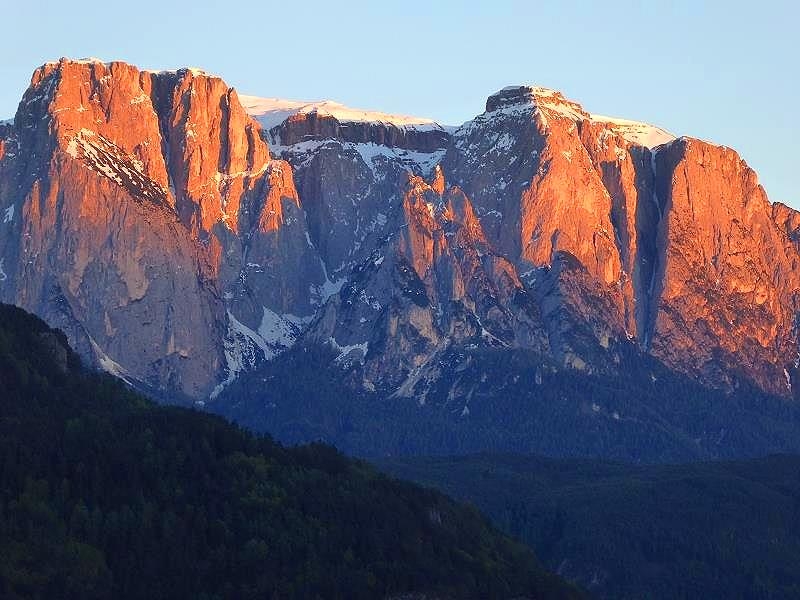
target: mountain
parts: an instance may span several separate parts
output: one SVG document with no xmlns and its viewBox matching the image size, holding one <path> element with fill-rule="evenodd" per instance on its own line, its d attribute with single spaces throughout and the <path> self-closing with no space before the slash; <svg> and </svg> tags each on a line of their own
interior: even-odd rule
<svg viewBox="0 0 800 600">
<path fill-rule="evenodd" d="M 257 124 L 243 110 L 234 91 L 218 79 L 193 69 L 158 73 L 140 71 L 123 63 L 63 60 L 37 69 L 4 146 L 0 179 L 6 218 L 3 235 L 3 298 L 30 309 L 65 331 L 80 353 L 121 376 L 194 398 L 207 397 L 224 378 L 254 359 L 252 352 L 269 353 L 292 337 L 299 322 L 313 313 L 306 282 L 286 275 L 301 273 L 318 285 L 324 282 L 322 267 L 309 246 L 289 165 L 271 158 Z M 252 338 L 249 326 L 265 328 L 258 348 L 237 345 L 238 340 Z M 295 314 L 282 320 L 267 307 Z"/>
<path fill-rule="evenodd" d="M 0 304 L 0 461 L 0 594 L 4 598 L 406 598 L 581 598 L 583 593 L 543 570 L 530 551 L 493 530 L 474 509 L 456 504 L 439 493 L 381 475 L 366 464 L 348 459 L 326 445 L 286 448 L 198 411 L 153 405 L 113 377 L 86 371 L 62 334 L 18 308 Z"/>
<path fill-rule="evenodd" d="M 482 454 L 463 457 L 383 459 L 378 463 L 387 472 L 431 486 L 476 505 L 506 531 L 531 544 L 548 567 L 586 587 L 593 597 L 618 599 L 731 598 L 789 599 L 800 596 L 800 545 L 794 533 L 800 522 L 800 456 L 776 455 L 747 461 L 641 466 L 593 460 L 560 460 L 531 456 Z"/>
<path fill-rule="evenodd" d="M 0 299 L 31 310 L 65 332 L 82 357 L 165 400 L 196 402 L 227 414 L 239 411 L 266 422 L 270 392 L 260 384 L 277 367 L 290 381 L 296 354 L 315 357 L 314 369 L 345 381 L 345 395 L 396 403 L 400 412 L 433 403 L 472 419 L 500 396 L 520 395 L 512 378 L 527 373 L 539 380 L 551 373 L 582 374 L 593 381 L 625 381 L 636 364 L 690 388 L 696 382 L 759 415 L 760 397 L 779 397 L 785 404 L 760 415 L 776 421 L 794 406 L 799 361 L 797 320 L 800 283 L 797 211 L 769 202 L 754 173 L 732 150 L 633 121 L 594 115 L 558 92 L 535 86 L 513 86 L 489 96 L 484 112 L 456 129 L 418 118 L 351 109 L 331 101 L 301 102 L 240 96 L 220 79 L 195 69 L 148 73 L 126 64 L 63 59 L 37 68 L 12 125 L 0 125 Z M 673 399 L 656 393 L 648 405 L 637 404 L 638 437 L 661 425 L 651 414 Z M 674 435 L 686 439 L 699 409 L 689 408 Z M 699 436 L 702 441 L 725 435 L 727 417 Z M 496 383 L 493 394 L 475 394 L 487 381 Z M 585 388 L 575 402 L 594 406 Z M 513 377 L 499 365 L 515 365 Z M 324 408 L 336 416 L 336 401 Z"/>
</svg>

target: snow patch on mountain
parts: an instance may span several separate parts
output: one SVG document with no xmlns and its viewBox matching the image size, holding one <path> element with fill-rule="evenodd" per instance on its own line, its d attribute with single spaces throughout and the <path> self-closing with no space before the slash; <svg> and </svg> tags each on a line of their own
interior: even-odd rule
<svg viewBox="0 0 800 600">
<path fill-rule="evenodd" d="M 629 142 L 649 148 L 653 148 L 659 145 L 671 142 L 675 140 L 676 136 L 665 130 L 659 127 L 642 122 L 602 115 L 592 114 L 590 116 L 592 121 L 607 124 L 611 130 L 617 133 Z"/>
<path fill-rule="evenodd" d="M 111 64 L 111 62 L 105 61 L 99 58 L 93 57 L 88 57 L 73 59 L 63 57 L 58 61 L 50 61 L 44 64 L 49 66 L 58 64 L 62 61 L 66 61 L 70 63 L 81 64 L 99 64 L 107 66 Z"/>
<path fill-rule="evenodd" d="M 111 141 L 100 134 L 91 130 L 84 128 L 69 140 L 65 149 L 66 153 L 73 158 L 81 160 L 85 167 L 96 172 L 112 181 L 119 186 L 126 188 L 140 198 L 144 198 L 159 204 L 164 204 L 168 193 L 157 183 L 145 175 L 143 162 L 135 157 L 126 153 Z"/>
<path fill-rule="evenodd" d="M 294 114 L 307 114 L 314 113 L 335 118 L 341 122 L 371 122 L 389 124 L 400 128 L 413 129 L 421 131 L 434 130 L 444 130 L 444 128 L 432 119 L 352 108 L 331 100 L 313 101 L 301 101 L 244 95 L 239 95 L 239 99 L 245 110 L 261 124 L 264 129 L 269 130 L 277 126 Z"/>
<path fill-rule="evenodd" d="M 508 86 L 490 96 L 487 102 L 487 111 L 476 120 L 506 116 L 515 116 L 534 111 L 539 115 L 546 127 L 549 118 L 564 117 L 577 122 L 588 120 L 597 123 L 605 124 L 610 130 L 632 143 L 650 148 L 673 141 L 677 137 L 662 128 L 639 121 L 588 113 L 576 102 L 568 99 L 560 92 L 544 87 L 524 86 Z"/>
<path fill-rule="evenodd" d="M 263 306 L 263 317 L 258 329 L 258 334 L 272 352 L 271 358 L 294 345 L 303 329 L 313 317 L 299 317 L 288 313 L 281 315 Z"/>
<path fill-rule="evenodd" d="M 141 72 L 159 75 L 170 75 L 190 73 L 195 77 L 205 77 L 217 79 L 221 79 L 222 78 L 218 75 L 210 73 L 199 67 L 181 67 L 176 69 L 154 70 L 144 70 Z"/>
<path fill-rule="evenodd" d="M 368 350 L 368 342 L 364 342 L 355 344 L 341 345 L 332 337 L 327 342 L 339 353 L 333 362 L 347 366 L 356 360 L 363 362 Z"/>
<path fill-rule="evenodd" d="M 310 317 L 303 318 L 290 314 L 279 314 L 263 306 L 263 316 L 257 332 L 240 322 L 231 312 L 227 311 L 228 331 L 223 343 L 227 369 L 227 378 L 216 386 L 208 398 L 214 399 L 243 372 L 251 370 L 264 361 L 270 360 L 293 346 L 305 326 L 310 321 Z"/>
<path fill-rule="evenodd" d="M 546 111 L 551 116 L 562 116 L 574 120 L 580 120 L 588 116 L 579 104 L 564 97 L 562 93 L 552 89 L 538 86 L 522 85 L 518 86 L 508 86 L 490 96 L 487 102 L 487 114 L 502 111 L 516 111 L 526 107 L 531 107 Z"/>
<path fill-rule="evenodd" d="M 423 176 L 429 176 L 435 166 L 440 163 L 446 153 L 446 149 L 441 149 L 431 152 L 412 151 L 401 148 L 385 146 L 371 142 L 365 143 L 343 142 L 330 140 L 310 140 L 291 145 L 272 145 L 270 149 L 274 156 L 280 156 L 289 159 L 297 167 L 302 167 L 305 163 L 313 158 L 314 153 L 324 146 L 339 148 L 343 152 L 356 152 L 370 169 L 375 179 L 379 177 L 378 169 L 383 161 L 392 161 L 406 166 L 413 171 L 416 166 Z"/>
<path fill-rule="evenodd" d="M 320 285 L 310 285 L 309 290 L 313 303 L 319 306 L 324 305 L 331 296 L 338 294 L 348 279 L 344 277 L 334 280 L 330 278 L 326 265 L 321 257 L 319 258 L 325 279 Z"/>
<path fill-rule="evenodd" d="M 352 148 L 359 153 L 364 161 L 372 171 L 377 178 L 376 167 L 381 158 L 398 161 L 403 164 L 418 166 L 424 175 L 429 175 L 435 166 L 440 163 L 446 151 L 442 149 L 429 153 L 407 150 L 400 148 L 393 148 L 373 143 L 347 143 L 343 146 Z"/>
</svg>

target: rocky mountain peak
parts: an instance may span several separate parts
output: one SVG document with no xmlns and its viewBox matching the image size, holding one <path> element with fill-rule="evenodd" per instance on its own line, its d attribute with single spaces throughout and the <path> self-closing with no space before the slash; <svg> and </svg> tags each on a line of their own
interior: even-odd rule
<svg viewBox="0 0 800 600">
<path fill-rule="evenodd" d="M 662 128 L 643 122 L 596 114 L 590 114 L 578 103 L 568 99 L 559 91 L 535 86 L 509 86 L 490 96 L 486 103 L 486 116 L 490 116 L 497 111 L 515 113 L 530 110 L 533 115 L 534 108 L 544 130 L 550 128 L 549 119 L 565 118 L 569 122 L 580 123 L 584 126 L 594 127 L 619 136 L 631 143 L 650 148 L 675 140 L 675 136 Z"/>
<path fill-rule="evenodd" d="M 643 123 L 593 115 L 558 92 L 534 86 L 510 86 L 488 97 L 486 111 L 452 133 L 429 120 L 351 109 L 335 103 L 297 103 L 241 96 L 221 79 L 193 68 L 151 73 L 121 62 L 63 59 L 36 69 L 13 123 L 0 126 L 0 300 L 21 304 L 64 330 L 82 354 L 130 380 L 197 398 L 220 393 L 227 383 L 298 342 L 331 346 L 337 365 L 361 366 L 355 383 L 415 395 L 434 379 L 444 356 L 464 356 L 474 347 L 538 352 L 560 365 L 592 371 L 614 369 L 619 344 L 627 344 L 711 385 L 732 389 L 741 377 L 772 393 L 790 395 L 798 372 L 800 219 L 794 210 L 769 203 L 752 170 L 732 150 L 672 134 Z"/>
<path fill-rule="evenodd" d="M 579 104 L 564 97 L 561 92 L 543 87 L 524 85 L 509 86 L 489 96 L 486 102 L 486 112 L 489 113 L 500 110 L 526 106 L 537 107 L 573 118 L 590 117 Z"/>
<path fill-rule="evenodd" d="M 238 221 L 236 217 L 242 197 L 254 189 L 254 183 L 263 173 L 270 159 L 268 146 L 261 138 L 259 125 L 249 117 L 240 105 L 236 92 L 217 77 L 208 75 L 198 69 L 156 72 L 140 70 L 123 62 L 104 63 L 96 59 L 72 60 L 63 58 L 57 62 L 47 63 L 34 72 L 31 85 L 20 105 L 17 117 L 24 134 L 29 137 L 40 132 L 46 137 L 53 131 L 57 147 L 98 174 L 125 188 L 132 194 L 171 206 L 185 225 L 197 231 L 209 232 L 218 223 L 223 222 L 235 231 Z"/>
<path fill-rule="evenodd" d="M 290 165 L 272 158 L 259 126 L 243 109 L 234 90 L 218 77 L 193 69 L 153 72 L 120 62 L 62 59 L 37 68 L 20 106 L 0 163 L 0 200 L 7 222 L 0 241 L 3 298 L 26 306 L 67 331 L 81 353 L 129 380 L 195 397 L 205 395 L 219 382 L 221 373 L 242 369 L 241 353 L 227 353 L 223 339 L 236 339 L 230 331 L 258 331 L 265 320 L 292 333 L 294 326 L 277 315 L 289 312 L 306 316 L 312 309 L 307 289 L 324 281 L 318 259 L 312 254 Z M 255 332 L 242 343 L 263 358 L 286 337 L 265 339 Z M 140 350 L 126 359 L 130 345 Z M 179 309 L 175 298 L 185 298 Z"/>
</svg>

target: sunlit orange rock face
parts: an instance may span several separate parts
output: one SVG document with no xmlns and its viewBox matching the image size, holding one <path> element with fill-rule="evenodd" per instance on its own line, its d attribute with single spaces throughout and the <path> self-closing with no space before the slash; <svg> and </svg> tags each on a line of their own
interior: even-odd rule
<svg viewBox="0 0 800 600">
<path fill-rule="evenodd" d="M 269 132 L 276 145 L 271 152 L 259 125 L 242 109 L 236 92 L 220 79 L 193 69 L 147 73 L 127 64 L 61 60 L 37 69 L 12 125 L 0 125 L 0 299 L 29 308 L 66 332 L 81 353 L 104 368 L 168 394 L 207 399 L 240 374 L 295 343 L 328 345 L 354 385 L 421 400 L 446 369 L 459 372 L 479 349 L 530 351 L 549 364 L 595 372 L 614 372 L 622 352 L 634 348 L 712 386 L 732 389 L 747 381 L 787 398 L 798 388 L 798 311 L 800 280 L 800 214 L 781 204 L 770 205 L 754 174 L 733 151 L 637 123 L 593 115 L 555 91 L 525 86 L 506 88 L 488 98 L 485 112 L 454 131 L 379 121 L 348 121 L 313 111 L 293 115 Z"/>
<path fill-rule="evenodd" d="M 581 367 L 587 365 L 586 345 L 607 347 L 609 339 L 623 339 L 636 333 L 635 305 L 631 273 L 634 257 L 619 241 L 637 237 L 625 218 L 625 207 L 639 198 L 635 180 L 612 181 L 620 162 L 633 172 L 627 142 L 605 126 L 592 130 L 593 124 L 579 106 L 550 91 L 523 87 L 506 89 L 488 99 L 486 112 L 456 132 L 454 145 L 445 158 L 444 167 L 474 200 L 492 243 L 515 263 L 524 281 L 540 300 L 553 353 L 566 363 Z"/>
<path fill-rule="evenodd" d="M 774 212 L 754 173 L 732 150 L 695 140 L 681 139 L 657 154 L 655 164 L 657 174 L 657 195 L 665 213 L 660 233 L 664 244 L 655 293 L 651 351 L 669 365 L 688 371 L 716 385 L 730 385 L 733 374 L 740 370 L 748 374 L 762 387 L 772 392 L 785 394 L 791 385 L 797 354 L 795 323 L 800 297 L 800 275 L 797 250 L 789 235 L 798 214 L 781 211 L 786 217 L 783 225 L 775 219 Z"/>
<path fill-rule="evenodd" d="M 252 307 L 250 288 L 265 285 L 262 280 L 299 265 L 282 248 L 288 244 L 306 250 L 303 222 L 284 232 L 286 202 L 300 209 L 289 166 L 281 161 L 272 161 L 258 125 L 242 110 L 235 92 L 220 79 L 192 70 L 159 73 L 143 72 L 127 64 L 64 60 L 38 68 L 20 105 L 14 130 L 3 144 L 15 146 L 17 156 L 3 160 L 2 206 L 14 206 L 15 217 L 5 224 L 3 299 L 23 305 L 65 329 L 84 354 L 131 378 L 194 397 L 204 396 L 216 383 L 225 364 L 222 341 L 226 326 L 225 296 L 232 297 L 227 307 L 257 329 L 267 300 Z M 248 277 L 247 265 L 263 264 L 252 277 Z M 280 269 L 268 266 L 280 252 Z"/>
<path fill-rule="evenodd" d="M 734 151 L 684 137 L 649 149 L 642 141 L 629 139 L 630 127 L 592 116 L 554 92 L 525 87 L 505 90 L 489 99 L 486 113 L 456 133 L 456 142 L 443 163 L 473 198 L 494 243 L 503 248 L 521 270 L 533 267 L 530 287 L 538 290 L 556 354 L 560 343 L 566 363 L 575 355 L 579 365 L 597 363 L 586 340 L 606 346 L 609 339 L 628 337 L 672 367 L 715 386 L 734 387 L 741 376 L 776 394 L 789 395 L 796 367 L 798 284 L 796 232 L 800 223 L 796 212 L 782 205 L 770 205 L 754 174 Z"/>
</svg>

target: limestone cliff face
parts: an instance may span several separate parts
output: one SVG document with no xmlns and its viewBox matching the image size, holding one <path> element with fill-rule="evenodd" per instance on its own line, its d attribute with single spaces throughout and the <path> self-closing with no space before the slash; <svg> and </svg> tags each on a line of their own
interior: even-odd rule
<svg viewBox="0 0 800 600">
<path fill-rule="evenodd" d="M 289 298 L 251 293 L 267 275 L 282 280 L 289 269 L 308 267 L 304 225 L 297 217 L 299 202 L 287 164 L 271 160 L 258 126 L 239 106 L 235 92 L 218 79 L 193 70 L 164 73 L 143 72 L 127 64 L 61 60 L 38 68 L 21 103 L 12 129 L 5 137 L 2 169 L 1 205 L 7 217 L 0 239 L 4 274 L 0 290 L 3 300 L 24 306 L 65 330 L 83 353 L 122 375 L 162 389 L 201 398 L 216 385 L 226 365 L 223 343 L 232 314 L 258 328 L 264 310 L 294 302 Z M 310 311 L 306 296 L 294 290 L 301 310 Z"/>
<path fill-rule="evenodd" d="M 610 338 L 624 339 L 634 329 L 632 290 L 614 212 L 615 200 L 604 181 L 604 171 L 583 139 L 594 137 L 583 126 L 590 116 L 557 93 L 537 88 L 520 87 L 506 89 L 488 98 L 486 112 L 460 128 L 442 164 L 453 171 L 453 179 L 473 198 L 491 241 L 510 257 L 530 289 L 539 298 L 554 355 L 569 365 L 585 366 L 591 346 L 607 346 Z M 627 146 L 622 139 L 622 151 L 627 156 Z"/>
<path fill-rule="evenodd" d="M 486 112 L 457 131 L 443 163 L 473 199 L 490 238 L 511 258 L 528 286 L 540 300 L 553 352 L 569 365 L 596 368 L 599 348 L 627 337 L 671 366 L 715 386 L 734 387 L 739 378 L 749 379 L 770 392 L 786 395 L 791 392 L 797 353 L 797 233 L 800 222 L 795 211 L 768 202 L 754 174 L 732 150 L 685 138 L 674 140 L 659 129 L 631 122 L 591 115 L 555 91 L 523 86 L 504 90 L 488 98 Z"/>
<path fill-rule="evenodd" d="M 5 276 L 0 287 L 3 299 L 33 311 L 64 330 L 85 356 L 93 357 L 110 370 L 151 383 L 156 383 L 194 395 L 207 388 L 222 359 L 215 337 L 219 313 L 213 281 L 214 266 L 208 255 L 190 239 L 177 215 L 163 156 L 158 122 L 147 92 L 149 79 L 128 65 L 60 62 L 38 68 L 18 110 L 12 135 L 18 153 L 5 163 L 1 204 L 9 217 L 3 225 L 2 252 Z M 194 299 L 181 306 L 170 300 L 181 296 Z"/>
<path fill-rule="evenodd" d="M 309 337 L 336 350 L 336 362 L 362 364 L 360 384 L 369 389 L 381 388 L 403 396 L 413 396 L 424 403 L 428 384 L 435 381 L 447 363 L 452 368 L 466 358 L 458 353 L 465 347 L 528 348 L 544 354 L 549 350 L 537 305 L 527 293 L 512 264 L 491 248 L 469 200 L 460 189 L 446 186 L 442 170 L 437 167 L 430 183 L 420 176 L 408 175 L 401 188 L 402 198 L 395 229 L 369 258 L 355 268 L 351 279 L 327 305 L 321 317 L 311 327 Z"/>
<path fill-rule="evenodd" d="M 236 376 L 296 343 L 327 345 L 354 385 L 425 400 L 426 389 L 447 369 L 458 371 L 477 348 L 526 349 L 565 367 L 613 373 L 622 347 L 652 354 L 673 369 L 727 390 L 747 381 L 787 398 L 799 389 L 800 212 L 768 201 L 754 174 L 732 150 L 687 138 L 678 139 L 650 125 L 593 115 L 555 91 L 527 86 L 509 87 L 489 97 L 484 112 L 452 133 L 430 122 L 348 110 L 338 105 L 329 113 L 303 108 L 266 131 L 242 108 L 237 93 L 220 79 L 193 69 L 149 73 L 123 63 L 63 60 L 37 68 L 12 125 L 0 123 L 0 299 L 30 309 L 64 330 L 81 353 L 107 369 L 160 390 L 199 399 L 217 395 Z"/>
<path fill-rule="evenodd" d="M 405 127 L 383 122 L 343 121 L 333 115 L 321 113 L 317 110 L 295 114 L 291 116 L 270 131 L 271 136 L 282 144 L 288 146 L 304 142 L 334 139 L 348 143 L 366 143 L 421 152 L 432 152 L 446 148 L 449 142 L 449 135 L 440 127 L 429 127 L 425 128 Z"/>
<path fill-rule="evenodd" d="M 794 242 L 798 242 L 798 234 L 800 234 L 800 212 L 789 207 L 781 203 L 777 202 L 772 205 L 772 217 L 781 230 L 783 230 L 790 238 Z"/>
<path fill-rule="evenodd" d="M 664 214 L 659 237 L 660 258 L 653 306 L 654 318 L 651 351 L 669 365 L 691 373 L 715 385 L 731 385 L 734 376 L 744 373 L 766 390 L 780 394 L 791 391 L 798 353 L 796 323 L 800 298 L 800 274 L 797 249 L 792 239 L 795 215 L 782 210 L 786 220 L 779 222 L 755 174 L 732 150 L 696 140 L 683 138 L 656 153 L 655 162 L 657 181 L 656 194 Z"/>
</svg>

